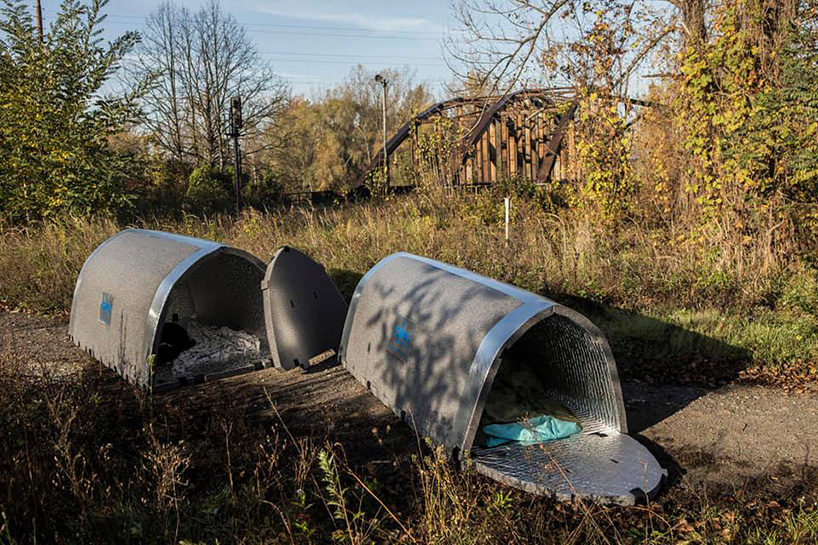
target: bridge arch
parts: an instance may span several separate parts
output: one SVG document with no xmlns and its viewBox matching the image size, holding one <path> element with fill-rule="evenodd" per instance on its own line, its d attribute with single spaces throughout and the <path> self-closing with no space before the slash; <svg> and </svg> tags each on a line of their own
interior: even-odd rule
<svg viewBox="0 0 818 545">
<path fill-rule="evenodd" d="M 416 185 L 418 176 L 436 185 L 489 185 L 503 178 L 519 176 L 542 182 L 567 176 L 565 141 L 570 139 L 570 124 L 578 105 L 572 88 L 526 89 L 502 95 L 448 99 L 434 104 L 401 126 L 387 142 L 386 147 L 389 169 L 389 185 L 393 187 Z M 356 185 L 361 186 L 384 170 L 384 152 L 382 148 L 365 170 Z"/>
</svg>

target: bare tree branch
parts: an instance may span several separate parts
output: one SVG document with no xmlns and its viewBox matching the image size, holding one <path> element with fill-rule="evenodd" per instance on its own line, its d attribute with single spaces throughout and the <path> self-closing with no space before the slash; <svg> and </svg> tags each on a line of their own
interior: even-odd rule
<svg viewBox="0 0 818 545">
<path fill-rule="evenodd" d="M 195 13 L 173 2 L 165 2 L 148 18 L 142 47 L 132 68 L 132 76 L 150 81 L 149 91 L 144 100 L 145 115 L 142 121 L 150 133 L 157 148 L 175 160 L 224 167 L 230 154 L 227 138 L 229 102 L 232 96 L 241 95 L 243 102 L 243 115 L 248 142 L 260 141 L 254 137 L 282 111 L 289 99 L 289 88 L 262 59 L 255 45 L 233 16 L 223 10 L 217 0 L 210 0 Z M 257 150 L 247 148 L 245 155 L 252 155 Z"/>
</svg>

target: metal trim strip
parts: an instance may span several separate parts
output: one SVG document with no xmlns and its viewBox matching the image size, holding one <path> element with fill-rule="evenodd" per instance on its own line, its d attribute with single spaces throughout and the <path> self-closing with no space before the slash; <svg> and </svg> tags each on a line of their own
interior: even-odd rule
<svg viewBox="0 0 818 545">
<path fill-rule="evenodd" d="M 167 274 L 158 287 L 154 295 L 146 320 L 143 352 L 146 358 L 155 353 L 159 342 L 158 327 L 162 320 L 168 297 L 173 287 L 189 272 L 206 257 L 219 252 L 228 253 L 246 258 L 258 267 L 263 272 L 265 268 L 263 262 L 248 252 L 219 243 L 176 234 L 147 230 L 131 229 L 128 231 L 136 231 L 149 234 L 153 236 L 199 247 L 199 250 L 194 251 L 179 263 Z"/>
<path fill-rule="evenodd" d="M 523 303 L 496 323 L 482 340 L 469 371 L 468 388 L 480 389 L 463 392 L 462 399 L 475 399 L 474 403 L 462 403 L 454 425 L 455 430 L 464 430 L 455 445 L 463 451 L 470 449 L 478 427 L 481 414 L 500 364 L 500 357 L 504 349 L 515 342 L 527 331 L 537 323 L 555 313 L 564 316 L 589 332 L 602 350 L 605 358 L 616 398 L 618 431 L 627 433 L 626 418 L 620 383 L 613 354 L 601 331 L 589 320 L 580 314 L 551 300 L 509 284 L 479 275 L 470 271 L 431 259 L 404 252 L 398 252 L 384 258 L 371 268 L 360 280 L 351 299 L 339 350 L 341 363 L 347 368 L 346 349 L 352 328 L 357 305 L 366 285 L 373 275 L 388 262 L 401 257 L 415 260 L 469 280 L 517 299 Z"/>
<path fill-rule="evenodd" d="M 552 314 L 557 304 L 545 299 L 522 305 L 505 316 L 492 327 L 480 343 L 469 371 L 467 382 L 467 390 L 463 395 L 463 400 L 475 400 L 467 404 L 461 403 L 455 427 L 464 430 L 459 448 L 464 452 L 470 449 L 474 440 L 483 410 L 501 362 L 501 355 L 504 349 L 514 343 L 535 324 Z"/>
</svg>

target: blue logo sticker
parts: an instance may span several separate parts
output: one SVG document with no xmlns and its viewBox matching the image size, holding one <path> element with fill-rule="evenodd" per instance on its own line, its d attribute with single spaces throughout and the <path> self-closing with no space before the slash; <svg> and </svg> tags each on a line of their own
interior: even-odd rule
<svg viewBox="0 0 818 545">
<path fill-rule="evenodd" d="M 414 343 L 413 325 L 409 319 L 398 315 L 392 330 L 388 348 L 387 350 L 400 358 L 405 360 L 410 354 Z"/>
<path fill-rule="evenodd" d="M 103 292 L 102 295 L 102 299 L 100 304 L 99 317 L 100 322 L 106 325 L 110 325 L 112 316 L 113 296 L 107 293 Z"/>
</svg>

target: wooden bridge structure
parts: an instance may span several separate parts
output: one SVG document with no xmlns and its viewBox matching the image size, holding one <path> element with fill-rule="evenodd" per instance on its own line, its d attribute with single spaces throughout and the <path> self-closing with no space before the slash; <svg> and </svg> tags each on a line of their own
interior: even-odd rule
<svg viewBox="0 0 818 545">
<path fill-rule="evenodd" d="M 382 148 L 355 185 L 361 187 L 380 176 L 391 187 L 425 184 L 449 186 L 477 186 L 490 185 L 504 178 L 520 177 L 541 182 L 568 177 L 566 165 L 572 142 L 571 122 L 577 108 L 577 102 L 572 89 L 527 89 L 503 95 L 466 98 L 459 97 L 434 104 L 400 127 L 386 143 L 386 169 L 384 169 L 384 152 Z"/>
</svg>

